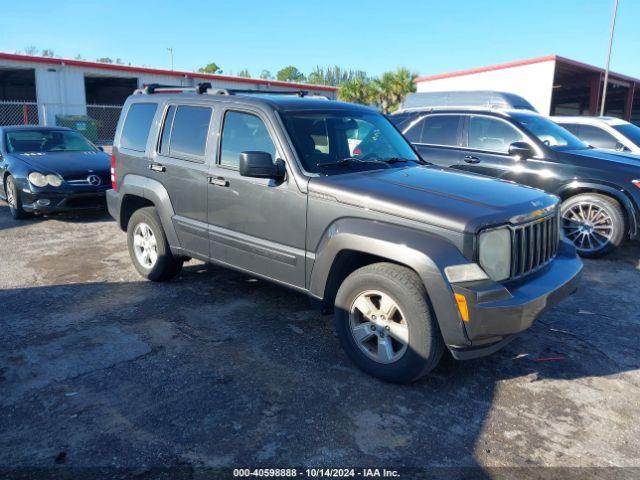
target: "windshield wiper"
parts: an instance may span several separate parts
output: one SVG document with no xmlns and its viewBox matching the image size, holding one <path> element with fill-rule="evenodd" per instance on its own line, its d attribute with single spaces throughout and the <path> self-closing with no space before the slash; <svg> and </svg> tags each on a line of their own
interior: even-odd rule
<svg viewBox="0 0 640 480">
<path fill-rule="evenodd" d="M 419 158 L 417 159 L 409 159 L 401 157 L 391 157 L 380 161 L 391 164 L 394 163 L 402 163 L 415 162 L 421 164 L 429 164 L 429 162 L 427 162 Z"/>
<path fill-rule="evenodd" d="M 376 163 L 385 164 L 388 162 L 381 160 L 377 160 L 371 159 L 367 160 L 354 157 L 346 157 L 336 161 L 332 162 L 320 163 L 317 165 L 318 167 L 331 166 L 344 166 L 353 163 Z"/>
</svg>

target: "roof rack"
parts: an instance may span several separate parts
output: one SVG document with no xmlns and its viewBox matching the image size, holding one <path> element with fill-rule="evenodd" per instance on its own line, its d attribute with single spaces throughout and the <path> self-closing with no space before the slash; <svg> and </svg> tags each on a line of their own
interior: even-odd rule
<svg viewBox="0 0 640 480">
<path fill-rule="evenodd" d="M 147 95 L 159 93 L 190 93 L 214 95 L 258 94 L 267 95 L 296 95 L 302 98 L 310 94 L 307 90 L 297 90 L 293 91 L 279 90 L 263 90 L 235 89 L 213 88 L 210 82 L 199 83 L 193 87 L 178 86 L 172 85 L 165 85 L 154 83 L 145 85 L 141 88 L 134 91 L 134 94 L 147 94 Z"/>
</svg>

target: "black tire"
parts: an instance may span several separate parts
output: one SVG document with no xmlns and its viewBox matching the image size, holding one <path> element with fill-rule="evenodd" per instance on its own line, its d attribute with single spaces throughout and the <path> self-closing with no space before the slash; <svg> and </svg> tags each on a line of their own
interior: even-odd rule
<svg viewBox="0 0 640 480">
<path fill-rule="evenodd" d="M 156 211 L 155 207 L 146 207 L 135 211 L 128 222 L 127 231 L 127 240 L 130 257 L 137 271 L 145 278 L 152 281 L 160 282 L 169 280 L 176 276 L 182 269 L 183 260 L 173 255 L 171 251 L 159 217 Z M 148 226 L 155 238 L 155 250 L 157 253 L 157 258 L 152 265 L 146 265 L 141 263 L 135 250 L 134 237 L 137 228 L 142 225 Z"/>
<path fill-rule="evenodd" d="M 4 185 L 7 201 L 9 205 L 11 215 L 14 219 L 19 220 L 27 218 L 30 216 L 22 207 L 22 201 L 18 190 L 12 175 L 8 175 L 5 180 L 5 185 Z M 13 197 L 13 201 L 9 200 Z"/>
<path fill-rule="evenodd" d="M 627 237 L 628 226 L 625 212 L 618 201 L 605 195 L 594 193 L 574 195 L 563 202 L 561 208 L 563 229 L 566 237 L 575 245 L 579 255 L 590 258 L 602 257 L 622 245 Z M 586 212 L 595 211 L 601 211 L 602 215 L 596 217 L 602 232 L 608 234 L 608 239 L 599 234 L 592 234 L 590 239 L 587 235 L 580 234 L 576 222 L 579 217 L 580 209 L 584 210 L 585 216 L 589 216 Z M 593 227 L 593 221 L 583 222 L 587 227 Z"/>
<path fill-rule="evenodd" d="M 386 381 L 398 383 L 410 383 L 431 371 L 439 362 L 444 350 L 444 343 L 423 284 L 415 272 L 405 267 L 390 263 L 376 263 L 361 268 L 351 273 L 342 283 L 337 293 L 335 303 L 335 326 L 340 343 L 351 360 L 364 372 Z M 408 330 L 408 344 L 401 357 L 391 363 L 381 363 L 370 358 L 358 344 L 352 331 L 351 309 L 357 298 L 373 290 L 381 292 L 391 297 L 400 309 Z"/>
</svg>

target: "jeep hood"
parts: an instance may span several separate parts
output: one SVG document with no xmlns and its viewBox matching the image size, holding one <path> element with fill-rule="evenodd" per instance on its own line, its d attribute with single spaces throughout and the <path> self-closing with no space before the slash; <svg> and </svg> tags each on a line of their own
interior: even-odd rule
<svg viewBox="0 0 640 480">
<path fill-rule="evenodd" d="M 340 203 L 401 217 L 461 232 L 475 232 L 484 227 L 507 223 L 511 217 L 530 213 L 557 203 L 557 197 L 547 194 L 540 190 L 506 181 L 478 175 L 452 171 L 430 166 L 388 169 L 312 178 L 309 183 L 309 194 L 332 199 Z"/>
</svg>

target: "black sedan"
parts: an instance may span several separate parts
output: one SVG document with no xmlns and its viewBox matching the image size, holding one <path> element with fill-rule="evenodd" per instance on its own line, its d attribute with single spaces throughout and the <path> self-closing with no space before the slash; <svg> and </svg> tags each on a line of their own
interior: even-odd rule
<svg viewBox="0 0 640 480">
<path fill-rule="evenodd" d="M 105 191 L 110 188 L 110 157 L 79 133 L 71 129 L 58 127 L 18 126 L 0 127 L 0 198 L 6 200 L 15 219 L 23 218 L 32 213 L 44 213 L 104 208 Z"/>
</svg>

